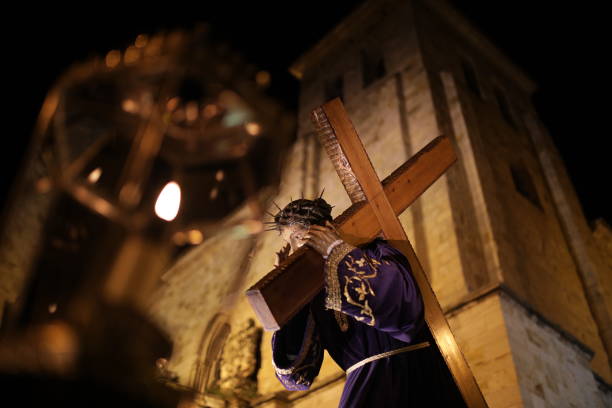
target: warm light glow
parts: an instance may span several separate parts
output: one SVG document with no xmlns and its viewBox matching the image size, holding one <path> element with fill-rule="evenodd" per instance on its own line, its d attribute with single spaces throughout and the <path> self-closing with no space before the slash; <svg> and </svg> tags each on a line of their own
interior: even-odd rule
<svg viewBox="0 0 612 408">
<path fill-rule="evenodd" d="M 52 186 L 50 179 L 46 177 L 43 177 L 36 182 L 36 190 L 40 193 L 44 193 L 42 194 L 49 192 Z"/>
<path fill-rule="evenodd" d="M 189 243 L 193 245 L 197 245 L 203 242 L 203 234 L 198 230 L 193 229 L 195 230 L 191 230 L 187 233 L 188 237 Z"/>
<path fill-rule="evenodd" d="M 210 119 L 211 118 L 218 114 L 219 110 L 219 109 L 216 105 L 212 104 L 206 105 L 203 111 L 203 114 L 206 119 Z"/>
<path fill-rule="evenodd" d="M 173 236 L 173 240 L 175 244 L 181 246 L 185 244 L 186 244 L 187 240 L 185 233 L 181 232 L 176 232 Z"/>
<path fill-rule="evenodd" d="M 224 171 L 222 170 L 218 170 L 215 175 L 215 179 L 219 182 L 221 182 L 224 178 Z"/>
<path fill-rule="evenodd" d="M 91 201 L 92 208 L 99 213 L 107 217 L 111 215 L 113 211 L 113 206 L 107 201 L 103 199 L 99 198 L 92 198 Z"/>
<path fill-rule="evenodd" d="M 174 98 L 169 99 L 166 105 L 167 110 L 169 111 L 173 111 L 177 108 L 180 101 L 180 98 L 176 97 L 172 97 Z"/>
<path fill-rule="evenodd" d="M 209 196 L 211 200 L 215 200 L 217 198 L 218 194 L 218 188 L 216 187 L 214 187 L 211 191 Z"/>
<path fill-rule="evenodd" d="M 92 184 L 97 182 L 101 176 L 102 172 L 102 169 L 99 167 L 97 167 L 89 174 L 87 178 L 88 182 Z"/>
<path fill-rule="evenodd" d="M 121 54 L 120 52 L 116 50 L 112 50 L 106 55 L 105 62 L 107 66 L 107 67 L 112 68 L 116 67 L 120 62 L 121 58 Z"/>
<path fill-rule="evenodd" d="M 138 110 L 138 104 L 132 99 L 125 99 L 121 104 L 121 109 L 122 107 L 124 111 L 131 113 L 136 113 Z"/>
<path fill-rule="evenodd" d="M 186 104 L 185 111 L 187 121 L 192 122 L 196 120 L 198 116 L 199 111 L 197 102 L 193 101 L 191 101 Z"/>
<path fill-rule="evenodd" d="M 177 215 L 179 210 L 181 198 L 181 192 L 180 187 L 176 182 L 172 181 L 167 183 L 160 193 L 155 204 L 155 212 L 157 216 L 166 221 L 172 221 Z"/>
<path fill-rule="evenodd" d="M 80 185 L 76 185 L 72 191 L 72 192 L 77 200 L 90 206 L 93 210 L 106 217 L 114 217 L 116 209 L 111 203 L 104 199 L 95 195 L 88 189 Z"/>
<path fill-rule="evenodd" d="M 146 46 L 148 42 L 148 36 L 144 34 L 139 34 L 141 35 L 138 35 L 135 41 L 135 46 L 139 48 L 142 48 Z"/>
<path fill-rule="evenodd" d="M 48 308 L 49 313 L 52 314 L 56 312 L 57 310 L 57 304 L 53 303 L 54 304 L 50 304 Z"/>
<path fill-rule="evenodd" d="M 255 80 L 258 86 L 265 87 L 270 84 L 271 77 L 268 71 L 259 71 L 256 75 Z"/>
<path fill-rule="evenodd" d="M 261 130 L 261 126 L 257 123 L 253 122 L 250 122 L 245 125 L 245 126 L 247 133 L 248 133 L 253 136 L 256 136 L 260 134 Z"/>
<path fill-rule="evenodd" d="M 140 50 L 136 47 L 135 46 L 131 46 L 126 50 L 124 58 L 125 63 L 129 65 L 135 62 L 139 59 L 140 54 Z"/>
<path fill-rule="evenodd" d="M 36 329 L 36 349 L 41 357 L 52 358 L 53 365 L 52 366 L 55 372 L 62 373 L 68 373 L 76 369 L 76 359 L 79 354 L 79 339 L 71 326 L 63 322 L 57 321 L 52 323 L 43 324 Z"/>
</svg>

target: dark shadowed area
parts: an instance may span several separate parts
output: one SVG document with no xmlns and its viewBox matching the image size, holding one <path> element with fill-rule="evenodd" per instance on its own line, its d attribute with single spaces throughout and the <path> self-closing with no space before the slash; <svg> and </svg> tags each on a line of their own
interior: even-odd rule
<svg viewBox="0 0 612 408">
<path fill-rule="evenodd" d="M 247 60 L 272 74 L 270 93 L 295 110 L 299 83 L 286 71 L 291 63 L 363 1 L 326 1 L 270 3 L 259 2 L 181 3 L 140 5 L 141 9 L 129 10 L 122 6 L 103 3 L 63 7 L 55 4 L 51 7 L 30 6 L 4 13 L 3 33 L 4 103 L 8 108 L 3 116 L 2 176 L 0 186 L 0 205 L 4 205 L 45 95 L 55 79 L 72 63 L 97 55 L 103 56 L 111 49 L 125 49 L 140 33 L 150 34 L 176 28 L 191 28 L 198 22 L 209 23 L 218 41 L 227 43 Z M 587 220 L 603 217 L 611 224 L 612 218 L 610 201 L 605 187 L 610 171 L 608 154 L 604 146 L 607 138 L 603 125 L 607 103 L 599 102 L 606 76 L 602 75 L 606 32 L 603 10 L 593 5 L 514 1 L 483 2 L 463 0 L 450 1 L 505 53 L 529 74 L 541 86 L 535 97 L 535 105 L 557 144 L 583 206 Z"/>
</svg>

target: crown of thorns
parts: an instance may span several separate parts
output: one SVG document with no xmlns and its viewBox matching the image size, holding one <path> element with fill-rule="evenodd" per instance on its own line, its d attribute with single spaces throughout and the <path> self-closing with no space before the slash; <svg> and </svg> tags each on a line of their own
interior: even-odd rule
<svg viewBox="0 0 612 408">
<path fill-rule="evenodd" d="M 322 198 L 323 191 L 318 198 L 311 200 L 302 198 L 293 200 L 282 209 L 274 202 L 279 211 L 276 215 L 268 214 L 274 217 L 274 222 L 267 222 L 271 226 L 268 231 L 274 230 L 279 231 L 282 227 L 295 224 L 299 224 L 307 227 L 311 225 L 322 225 L 326 221 L 332 221 L 331 211 L 333 207 Z"/>
</svg>

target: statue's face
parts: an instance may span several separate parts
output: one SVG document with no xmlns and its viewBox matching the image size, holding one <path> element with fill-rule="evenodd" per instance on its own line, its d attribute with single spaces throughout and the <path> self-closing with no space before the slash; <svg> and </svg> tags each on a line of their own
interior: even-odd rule
<svg viewBox="0 0 612 408">
<path fill-rule="evenodd" d="M 305 237 L 308 231 L 308 228 L 300 224 L 294 224 L 282 227 L 280 231 L 282 237 L 286 242 L 290 244 L 291 248 L 291 253 L 295 252 L 298 249 L 305 244 L 306 240 Z"/>
</svg>

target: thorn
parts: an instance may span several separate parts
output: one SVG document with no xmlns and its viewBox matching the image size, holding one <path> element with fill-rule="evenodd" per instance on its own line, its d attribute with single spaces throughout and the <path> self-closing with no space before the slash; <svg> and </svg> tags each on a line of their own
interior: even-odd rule
<svg viewBox="0 0 612 408">
<path fill-rule="evenodd" d="M 272 201 L 275 206 L 280 210 L 282 211 L 282 210 L 275 201 Z"/>
<path fill-rule="evenodd" d="M 274 217 L 276 216 L 268 211 L 265 211 L 266 214 L 272 217 Z"/>
<path fill-rule="evenodd" d="M 321 199 L 324 193 L 325 189 L 325 188 L 324 186 L 320 194 L 319 198 Z"/>
</svg>

